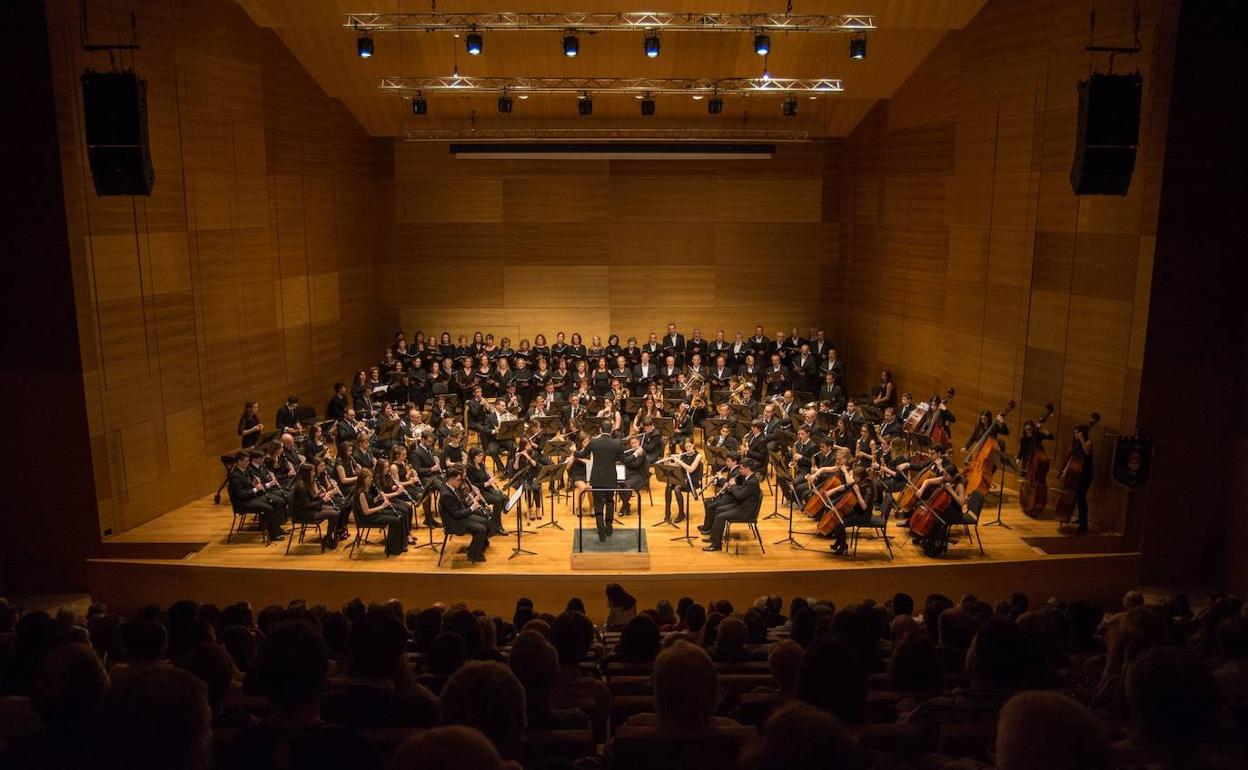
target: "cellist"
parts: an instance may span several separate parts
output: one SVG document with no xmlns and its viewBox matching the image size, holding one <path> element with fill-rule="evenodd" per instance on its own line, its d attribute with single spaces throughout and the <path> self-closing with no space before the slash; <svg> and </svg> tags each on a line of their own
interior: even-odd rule
<svg viewBox="0 0 1248 770">
<path fill-rule="evenodd" d="M 944 484 L 952 484 L 959 475 L 956 466 L 946 455 L 946 448 L 940 444 L 932 444 L 928 449 L 930 463 L 924 466 L 930 465 L 937 471 L 936 475 L 923 481 L 918 488 L 917 494 L 918 500 L 924 500 L 937 488 Z M 908 519 L 898 524 L 902 527 L 909 526 Z"/>
<path fill-rule="evenodd" d="M 834 443 L 831 437 L 827 435 L 822 435 L 819 440 L 819 450 L 809 457 L 810 472 L 799 476 L 795 480 L 794 489 L 801 501 L 805 501 L 813 491 L 821 485 L 824 479 L 835 472 L 838 466 Z"/>
<path fill-rule="evenodd" d="M 866 483 L 866 472 L 862 469 L 855 470 L 850 461 L 851 455 L 848 449 L 837 449 L 836 455 L 837 469 L 833 472 L 843 479 L 843 488 L 838 489 L 833 504 L 836 510 L 833 514 L 839 516 L 833 530 L 834 543 L 829 548 L 834 555 L 843 556 L 849 554 L 846 542 L 846 527 L 860 525 L 869 520 L 872 504 L 869 496 L 872 492 L 871 486 Z M 851 496 L 853 503 L 845 508 L 841 505 L 847 495 Z"/>
<path fill-rule="evenodd" d="M 943 399 L 937 395 L 933 395 L 930 402 L 929 412 L 918 431 L 920 435 L 931 437 L 938 427 L 942 427 L 945 436 L 952 436 L 950 426 L 956 421 L 956 417 L 949 411 Z"/>
</svg>

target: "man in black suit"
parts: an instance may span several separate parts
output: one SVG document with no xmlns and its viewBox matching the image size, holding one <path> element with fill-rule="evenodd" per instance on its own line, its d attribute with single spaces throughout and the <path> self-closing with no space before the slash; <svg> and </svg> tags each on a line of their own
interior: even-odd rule
<svg viewBox="0 0 1248 770">
<path fill-rule="evenodd" d="M 609 421 L 602 421 L 599 434 L 590 440 L 589 445 L 592 465 L 589 480 L 590 486 L 596 490 L 592 493 L 596 528 L 601 543 L 613 533 L 615 493 L 610 491 L 597 491 L 617 488 L 616 463 L 621 459 L 621 442 L 610 435 L 611 425 Z"/>
<path fill-rule="evenodd" d="M 632 369 L 633 396 L 640 397 L 646 395 L 650 382 L 658 373 L 658 368 L 651 360 L 651 354 L 643 349 L 640 354 L 640 362 Z"/>
<path fill-rule="evenodd" d="M 727 474 L 726 478 L 717 482 L 725 485 L 712 498 L 703 500 L 705 513 L 704 518 L 704 523 L 698 527 L 699 532 L 706 535 L 711 531 L 714 520 L 720 509 L 733 503 L 734 499 L 728 492 L 729 484 L 733 484 L 741 473 L 740 458 L 736 452 L 730 452 L 726 456 L 724 470 Z"/>
<path fill-rule="evenodd" d="M 684 335 L 677 332 L 677 328 L 675 323 L 669 323 L 667 329 L 667 335 L 663 338 L 661 342 L 663 349 L 666 354 L 675 356 L 677 364 L 683 366 L 686 346 L 686 341 Z"/>
<path fill-rule="evenodd" d="M 647 463 L 652 464 L 656 462 L 661 457 L 663 448 L 663 439 L 652 420 L 646 419 L 643 423 L 643 430 L 641 434 L 641 442 L 647 459 Z"/>
<path fill-rule="evenodd" d="M 729 521 L 747 521 L 756 513 L 761 501 L 761 491 L 758 478 L 747 463 L 740 466 L 740 473 L 734 481 L 728 483 L 721 495 L 726 495 L 729 499 L 716 512 L 709 534 L 704 534 L 702 539 L 709 539 L 709 544 L 703 551 L 719 551 L 722 547 L 723 531 Z"/>
<path fill-rule="evenodd" d="M 296 414 L 299 403 L 298 396 L 290 395 L 282 407 L 278 409 L 275 422 L 278 432 L 302 433 L 303 429 L 297 418 Z"/>
<path fill-rule="evenodd" d="M 327 404 L 326 413 L 327 418 L 335 420 L 342 420 L 346 415 L 347 410 L 351 407 L 347 395 L 347 389 L 345 384 L 341 382 L 336 382 L 334 388 L 334 394 Z"/>
<path fill-rule="evenodd" d="M 470 534 L 472 538 L 467 554 L 471 562 L 482 562 L 486 560 L 484 552 L 488 545 L 489 517 L 483 513 L 472 510 L 460 497 L 459 490 L 464 483 L 463 470 L 453 469 L 446 474 L 446 489 L 441 493 L 440 510 L 444 525 L 449 533 L 459 535 Z"/>
<path fill-rule="evenodd" d="M 762 419 L 756 419 L 751 422 L 750 431 L 746 440 L 746 461 L 754 471 L 762 471 L 766 466 L 768 455 L 768 437 L 763 433 L 764 423 Z"/>
<path fill-rule="evenodd" d="M 277 541 L 282 540 L 285 534 L 282 528 L 282 512 L 278 510 L 267 500 L 264 490 L 253 480 L 249 471 L 251 460 L 250 450 L 242 450 L 236 453 L 234 467 L 229 471 L 227 491 L 233 510 L 238 513 L 257 513 L 261 515 L 265 527 L 271 540 Z"/>
</svg>

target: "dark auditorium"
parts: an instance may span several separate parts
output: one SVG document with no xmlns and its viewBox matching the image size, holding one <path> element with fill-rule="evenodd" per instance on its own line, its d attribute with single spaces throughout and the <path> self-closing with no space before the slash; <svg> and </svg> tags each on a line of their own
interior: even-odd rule
<svg viewBox="0 0 1248 770">
<path fill-rule="evenodd" d="M 1248 767 L 1248 318 L 1240 298 L 1248 233 L 1248 1 L 1234 0 L 676 0 L 618 7 L 598 0 L 7 0 L 0 124 L 7 331 L 0 354 L 10 492 L 0 516 L 0 770 L 1230 770 Z"/>
</svg>

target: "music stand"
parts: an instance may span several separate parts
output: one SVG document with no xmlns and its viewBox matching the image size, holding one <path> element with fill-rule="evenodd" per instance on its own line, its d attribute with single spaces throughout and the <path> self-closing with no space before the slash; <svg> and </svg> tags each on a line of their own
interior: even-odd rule
<svg viewBox="0 0 1248 770">
<path fill-rule="evenodd" d="M 686 484 L 687 474 L 684 468 L 667 464 L 657 463 L 651 466 L 655 474 L 655 479 L 665 485 L 671 484 L 677 487 L 676 494 L 682 494 L 680 486 Z M 652 528 L 657 526 L 668 525 L 674 528 L 680 527 L 666 518 L 651 525 Z"/>
<path fill-rule="evenodd" d="M 549 482 L 551 492 L 550 496 L 551 506 L 551 520 L 537 527 L 538 530 L 548 527 L 553 527 L 562 531 L 563 527 L 557 523 L 555 511 L 555 499 L 554 492 L 556 480 L 562 477 L 566 467 L 562 462 L 538 467 L 536 476 L 532 481 L 537 483 L 539 492 L 543 484 Z"/>
<path fill-rule="evenodd" d="M 511 511 L 514 508 L 516 512 L 516 524 L 515 528 L 516 540 L 516 544 L 511 555 L 508 558 L 509 561 L 519 555 L 536 555 L 536 552 L 530 551 L 522 548 L 523 523 L 521 517 L 521 506 L 518 504 L 522 497 L 524 492 L 524 484 L 517 485 L 517 487 L 508 500 L 503 512 Z M 528 534 L 534 534 L 530 530 Z"/>
<path fill-rule="evenodd" d="M 752 422 L 754 416 L 752 406 L 748 404 L 730 404 L 730 413 L 734 415 L 738 421 L 747 423 Z"/>
<path fill-rule="evenodd" d="M 643 410 L 644 408 L 645 397 L 630 396 L 625 399 L 624 411 L 631 414 L 635 414 Z"/>
<path fill-rule="evenodd" d="M 561 421 L 560 415 L 549 415 L 541 417 L 534 417 L 529 419 L 529 423 L 536 423 L 541 429 L 540 433 L 551 435 L 557 431 L 552 429 L 557 427 Z"/>
<path fill-rule="evenodd" d="M 514 440 L 521 437 L 527 437 L 525 433 L 525 421 L 521 419 L 513 419 L 501 422 L 498 427 L 495 433 L 496 438 L 503 440 Z"/>
<path fill-rule="evenodd" d="M 712 405 L 717 407 L 721 403 L 727 401 L 731 398 L 732 391 L 721 386 L 714 386 L 713 384 L 711 392 L 711 401 Z"/>
<path fill-rule="evenodd" d="M 794 390 L 794 403 L 805 405 L 816 400 L 816 394 L 806 391 L 802 391 Z"/>
<path fill-rule="evenodd" d="M 685 393 L 684 389 L 678 387 L 674 388 L 668 387 L 664 387 L 663 392 L 665 400 L 679 402 L 685 400 Z"/>
<path fill-rule="evenodd" d="M 671 417 L 657 417 L 652 420 L 657 430 L 663 438 L 664 442 L 670 442 L 675 430 L 675 420 Z"/>
<path fill-rule="evenodd" d="M 725 447 L 715 446 L 708 444 L 704 445 L 708 457 L 708 462 L 712 467 L 717 468 L 726 464 L 727 456 L 730 450 Z"/>
<path fill-rule="evenodd" d="M 446 394 L 437 394 L 426 399 L 425 408 L 432 409 L 436 404 L 438 397 L 444 397 L 446 400 L 446 408 L 451 411 L 458 410 L 461 404 L 459 395 L 454 393 L 448 393 Z"/>
<path fill-rule="evenodd" d="M 998 502 L 996 520 L 991 522 L 984 522 L 982 526 L 998 526 L 1007 529 L 1013 528 L 1002 520 L 1004 493 L 1004 482 L 1005 460 L 1003 452 L 999 449 L 994 452 L 994 460 L 1001 473 L 1000 487 L 998 493 Z M 988 489 L 991 491 L 991 481 Z M 982 505 L 981 507 L 981 516 L 982 514 Z"/>
</svg>

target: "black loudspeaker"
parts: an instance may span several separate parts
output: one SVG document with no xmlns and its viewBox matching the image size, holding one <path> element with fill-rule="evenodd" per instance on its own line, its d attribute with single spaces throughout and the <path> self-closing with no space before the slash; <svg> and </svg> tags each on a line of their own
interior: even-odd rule
<svg viewBox="0 0 1248 770">
<path fill-rule="evenodd" d="M 1137 150 L 1141 105 L 1142 77 L 1138 73 L 1131 75 L 1096 74 L 1078 84 L 1079 105 L 1075 155 L 1071 172 L 1071 188 L 1078 195 L 1093 194 L 1126 195 L 1131 180 Z"/>
<path fill-rule="evenodd" d="M 82 77 L 88 155 L 97 195 L 151 195 L 155 178 L 149 151 L 146 97 L 146 82 L 133 73 L 101 73 L 85 72 Z"/>
</svg>

